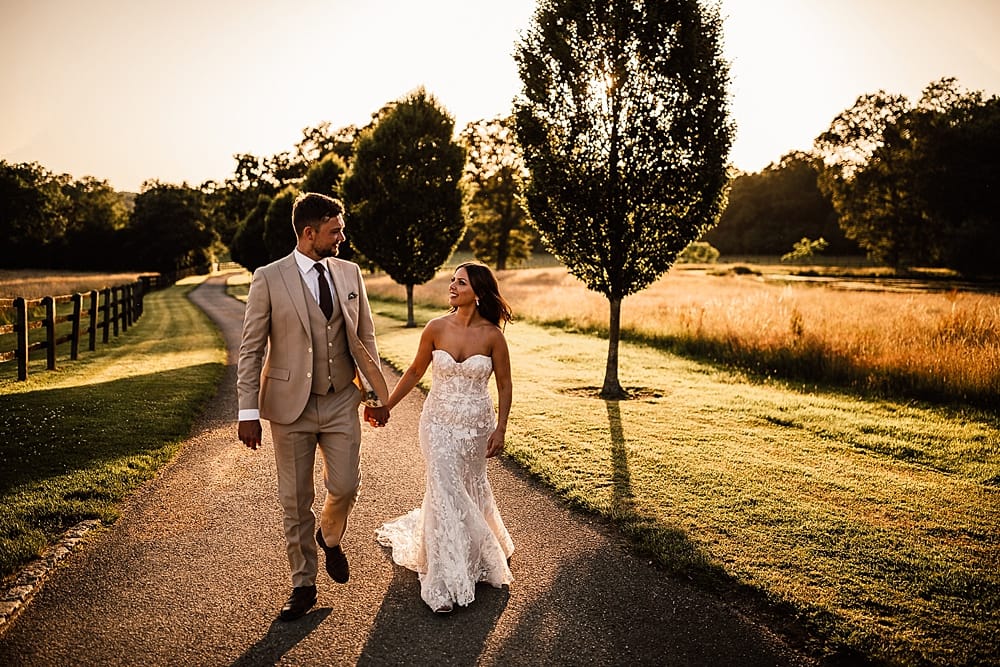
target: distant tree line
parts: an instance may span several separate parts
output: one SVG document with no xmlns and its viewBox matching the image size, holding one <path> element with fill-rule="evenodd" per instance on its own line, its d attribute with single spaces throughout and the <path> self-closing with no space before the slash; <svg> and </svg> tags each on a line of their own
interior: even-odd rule
<svg viewBox="0 0 1000 667">
<path fill-rule="evenodd" d="M 0 265 L 7 268 L 40 267 L 104 270 L 125 269 L 169 272 L 207 266 L 211 260 L 227 256 L 251 269 L 287 254 L 295 243 L 289 222 L 292 201 L 299 191 L 320 191 L 345 199 L 350 220 L 343 255 L 371 268 L 392 269 L 400 283 L 411 286 L 460 245 L 497 269 L 518 266 L 543 242 L 525 207 L 525 186 L 531 176 L 513 117 L 477 120 L 447 140 L 439 129 L 454 123 L 438 102 L 421 90 L 381 108 L 366 127 L 334 128 L 327 122 L 306 129 L 293 149 L 267 157 L 239 153 L 232 177 L 195 186 L 145 182 L 139 193 L 116 193 L 106 181 L 52 173 L 36 163 L 0 163 Z M 1000 154 L 1000 100 L 960 90 L 954 78 L 930 84 L 915 106 L 901 96 L 881 92 L 862 96 L 817 139 L 813 153 L 793 152 L 759 172 L 732 176 L 721 212 L 700 238 L 725 255 L 786 255 L 804 240 L 824 240 L 824 253 L 834 255 L 865 254 L 895 267 L 930 265 L 952 268 L 970 275 L 995 274 L 1000 225 L 997 219 L 997 188 Z M 410 209 L 437 197 L 450 201 L 447 214 L 442 208 L 411 225 Z M 460 165 L 459 172 L 442 180 L 441 165 Z M 427 118 L 436 116 L 442 125 L 431 133 Z M 396 259 L 378 255 L 393 243 Z M 420 182 L 426 191 L 403 185 Z M 408 256 L 414 265 L 401 268 Z"/>
<path fill-rule="evenodd" d="M 13 164 L 0 160 L 0 233 L 5 241 L 0 247 L 0 266 L 7 268 L 39 267 L 90 270 L 135 270 L 174 273 L 207 269 L 212 251 L 218 240 L 209 194 L 200 190 L 148 181 L 139 194 L 116 192 L 107 182 L 90 177 L 75 181 L 69 175 L 52 173 L 36 163 Z"/>
<path fill-rule="evenodd" d="M 1000 109 L 1000 97 L 985 98 L 981 92 L 962 92 L 954 78 L 945 78 L 928 85 L 914 106 L 903 96 L 880 92 L 859 97 L 854 106 L 836 117 L 828 130 L 816 139 L 815 147 L 825 166 L 819 182 L 822 191 L 829 196 L 845 233 L 876 259 L 897 267 L 918 266 L 945 266 L 969 275 L 1000 274 Z"/>
<path fill-rule="evenodd" d="M 822 170 L 822 162 L 818 157 L 802 152 L 793 152 L 758 173 L 740 174 L 732 180 L 727 203 L 718 223 L 701 238 L 718 250 L 721 255 L 736 256 L 756 255 L 779 256 L 786 253 L 803 238 L 823 238 L 827 242 L 826 253 L 832 255 L 862 255 L 864 250 L 847 238 L 838 223 L 838 218 L 829 197 L 820 190 L 818 181 Z"/>
<path fill-rule="evenodd" d="M 825 253 L 834 255 L 865 254 L 875 260 L 897 268 L 928 266 L 951 268 L 969 276 L 1000 275 L 1000 187 L 1000 97 L 962 91 L 953 77 L 931 83 L 914 106 L 903 96 L 880 92 L 859 97 L 854 106 L 835 117 L 829 129 L 816 139 L 813 153 L 793 152 L 758 173 L 740 174 L 733 180 L 727 205 L 718 224 L 701 238 L 726 255 L 779 255 L 793 250 L 803 239 L 826 240 Z"/>
</svg>

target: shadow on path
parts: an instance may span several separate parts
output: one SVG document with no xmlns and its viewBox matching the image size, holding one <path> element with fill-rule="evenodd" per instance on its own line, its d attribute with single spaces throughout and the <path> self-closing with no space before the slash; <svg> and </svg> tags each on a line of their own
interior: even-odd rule
<svg viewBox="0 0 1000 667">
<path fill-rule="evenodd" d="M 486 583 L 476 587 L 476 600 L 468 607 L 458 607 L 450 614 L 434 614 L 420 598 L 420 587 L 417 574 L 393 563 L 393 576 L 357 664 L 370 666 L 392 664 L 428 665 L 433 664 L 476 664 L 484 651 L 487 640 L 496 627 L 508 603 L 509 593 L 507 588 L 496 589 Z"/>
<path fill-rule="evenodd" d="M 283 656 L 310 634 L 330 615 L 332 609 L 328 607 L 320 609 L 314 609 L 303 617 L 292 622 L 286 622 L 275 619 L 269 628 L 267 634 L 250 647 L 237 659 L 232 663 L 232 667 L 253 667 L 261 665 L 270 665 L 280 663 Z"/>
</svg>

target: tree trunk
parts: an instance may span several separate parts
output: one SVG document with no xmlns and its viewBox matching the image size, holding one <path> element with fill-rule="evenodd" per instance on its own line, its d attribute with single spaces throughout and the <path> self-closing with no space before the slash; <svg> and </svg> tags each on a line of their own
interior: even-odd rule
<svg viewBox="0 0 1000 667">
<path fill-rule="evenodd" d="M 413 292 L 414 285 L 410 284 L 405 285 L 407 297 L 407 319 L 406 328 L 411 328 L 416 327 L 416 323 L 414 317 Z"/>
<path fill-rule="evenodd" d="M 620 328 L 621 298 L 609 298 L 610 309 L 609 332 L 609 343 L 605 379 L 600 395 L 605 400 L 619 400 L 629 398 L 619 382 L 618 373 L 618 358 L 620 335 Z"/>
<path fill-rule="evenodd" d="M 509 238 L 510 230 L 509 226 L 505 224 L 503 226 L 497 246 L 497 254 L 496 269 L 501 271 L 506 269 L 509 252 Z"/>
</svg>

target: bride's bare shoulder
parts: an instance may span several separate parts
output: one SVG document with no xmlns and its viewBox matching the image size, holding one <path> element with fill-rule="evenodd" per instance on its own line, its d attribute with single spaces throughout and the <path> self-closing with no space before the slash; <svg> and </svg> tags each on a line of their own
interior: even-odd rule
<svg viewBox="0 0 1000 667">
<path fill-rule="evenodd" d="M 425 327 L 430 328 L 440 328 L 444 326 L 447 326 L 451 318 L 451 314 L 441 315 L 432 319 L 428 321 Z"/>
</svg>

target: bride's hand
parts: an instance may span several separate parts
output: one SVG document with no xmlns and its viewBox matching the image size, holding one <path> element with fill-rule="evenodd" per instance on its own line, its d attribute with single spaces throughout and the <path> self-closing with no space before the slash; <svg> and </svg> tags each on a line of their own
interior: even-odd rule
<svg viewBox="0 0 1000 667">
<path fill-rule="evenodd" d="M 503 451 L 505 444 L 505 431 L 498 428 L 490 435 L 487 441 L 486 457 L 488 458 L 495 457 Z"/>
</svg>

